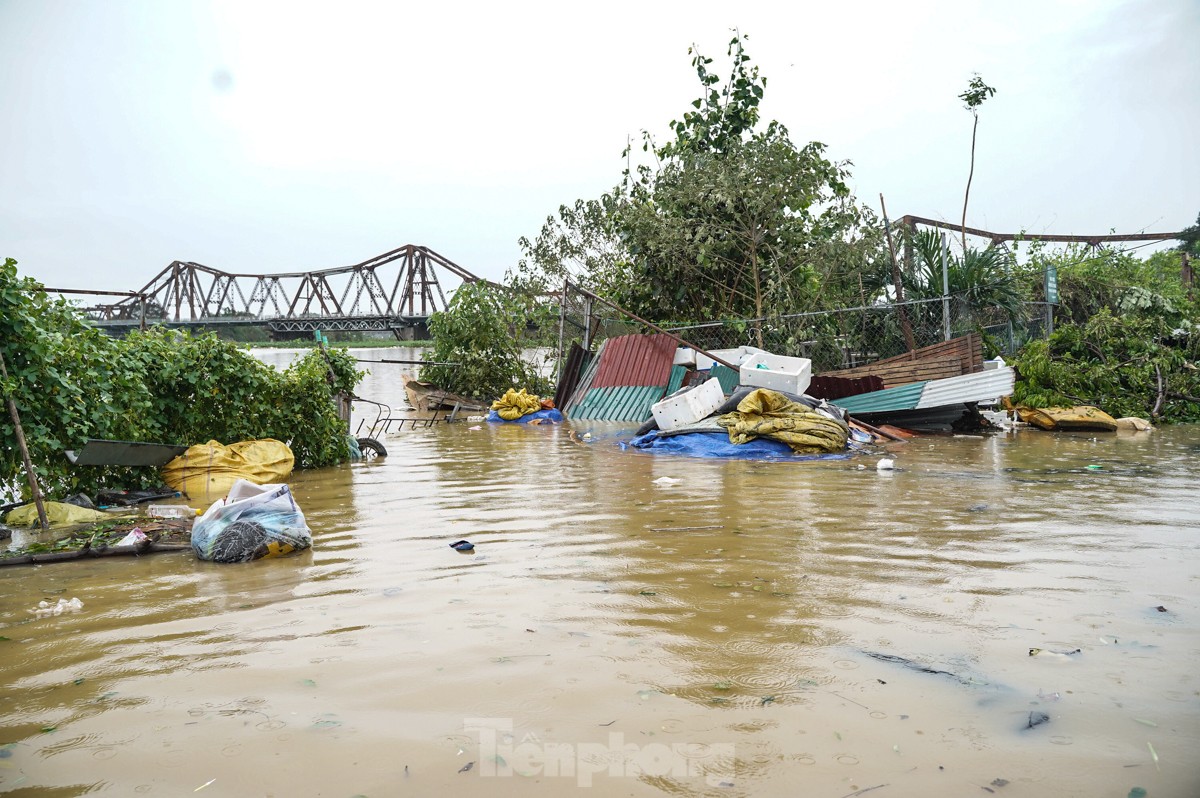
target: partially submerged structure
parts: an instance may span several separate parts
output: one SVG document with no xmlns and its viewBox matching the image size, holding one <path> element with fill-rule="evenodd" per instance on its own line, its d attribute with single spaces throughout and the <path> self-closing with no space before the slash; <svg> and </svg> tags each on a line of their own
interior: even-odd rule
<svg viewBox="0 0 1200 798">
<path fill-rule="evenodd" d="M 570 419 L 650 424 L 643 434 L 660 425 L 652 422 L 665 400 L 695 395 L 681 392 L 704 385 L 710 395 L 719 386 L 721 399 L 735 394 L 738 387 L 763 387 L 779 390 L 811 407 L 837 408 L 829 413 L 877 425 L 894 425 L 922 430 L 948 430 L 965 418 L 979 424 L 977 406 L 994 404 L 1013 391 L 1015 372 L 1000 361 L 983 362 L 980 336 L 972 334 L 881 361 L 877 364 L 810 377 L 810 360 L 778 356 L 750 347 L 701 354 L 679 344 L 676 338 L 662 333 L 650 335 L 625 335 L 605 340 L 593 355 L 576 346 L 570 352 L 557 393 L 564 413 Z M 677 426 L 705 425 L 704 407 L 716 414 L 716 406 L 690 408 L 680 398 L 681 409 L 694 414 Z"/>
</svg>

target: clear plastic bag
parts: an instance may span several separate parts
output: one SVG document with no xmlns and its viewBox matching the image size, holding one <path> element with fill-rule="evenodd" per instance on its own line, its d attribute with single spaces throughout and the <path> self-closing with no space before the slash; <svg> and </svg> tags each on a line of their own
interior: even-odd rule
<svg viewBox="0 0 1200 798">
<path fill-rule="evenodd" d="M 211 505 L 195 523 L 192 530 L 192 545 L 199 559 L 216 562 L 245 562 L 261 558 L 281 556 L 312 547 L 312 537 L 303 514 L 286 484 L 257 485 L 245 480 L 237 480 L 227 497 Z"/>
</svg>

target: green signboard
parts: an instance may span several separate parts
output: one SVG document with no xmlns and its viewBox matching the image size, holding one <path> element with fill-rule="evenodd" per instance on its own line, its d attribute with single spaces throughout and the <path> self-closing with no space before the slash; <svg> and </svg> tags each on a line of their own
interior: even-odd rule
<svg viewBox="0 0 1200 798">
<path fill-rule="evenodd" d="M 1056 268 L 1052 265 L 1048 265 L 1045 274 L 1045 301 L 1050 304 L 1058 304 L 1059 300 Z"/>
</svg>

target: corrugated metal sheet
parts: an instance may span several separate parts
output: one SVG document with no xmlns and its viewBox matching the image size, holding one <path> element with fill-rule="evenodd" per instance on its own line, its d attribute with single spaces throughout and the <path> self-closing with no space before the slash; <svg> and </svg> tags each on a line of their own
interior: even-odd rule
<svg viewBox="0 0 1200 798">
<path fill-rule="evenodd" d="M 681 388 L 688 369 L 682 365 L 676 365 L 671 368 L 670 378 L 664 395 L 669 396 L 673 394 Z"/>
<path fill-rule="evenodd" d="M 917 406 L 927 382 L 916 382 L 911 384 L 840 399 L 833 403 L 851 414 L 866 413 L 913 409 Z"/>
<path fill-rule="evenodd" d="M 590 388 L 603 354 L 606 342 L 602 342 L 588 364 L 565 406 L 560 409 L 564 416 L 571 417 L 574 411 L 585 397 Z"/>
<path fill-rule="evenodd" d="M 985 402 L 994 400 L 1012 393 L 1015 382 L 1015 375 L 1011 366 L 927 382 L 915 409 L 925 409 L 969 402 Z"/>
<path fill-rule="evenodd" d="M 641 423 L 651 417 L 651 406 L 664 396 L 665 388 L 657 386 L 623 386 L 613 387 L 592 388 L 570 416 L 575 419 L 582 419 Z"/>
<path fill-rule="evenodd" d="M 586 369 L 593 357 L 591 353 L 581 347 L 576 343 L 572 343 L 562 371 L 558 378 L 554 400 L 555 406 L 561 409 L 570 398 Z"/>
<path fill-rule="evenodd" d="M 727 395 L 731 394 L 737 387 L 740 382 L 740 372 L 717 363 L 712 366 L 710 373 L 711 377 L 717 378 L 722 388 L 723 393 Z"/>
<path fill-rule="evenodd" d="M 677 343 L 665 334 L 649 335 L 627 335 L 608 339 L 602 355 L 599 369 L 592 383 L 593 388 L 625 386 L 666 386 L 669 381 Z"/>
</svg>

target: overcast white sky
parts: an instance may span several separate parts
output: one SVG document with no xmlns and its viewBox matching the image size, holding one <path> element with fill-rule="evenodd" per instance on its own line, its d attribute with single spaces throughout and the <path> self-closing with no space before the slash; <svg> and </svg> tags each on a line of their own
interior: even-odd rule
<svg viewBox="0 0 1200 798">
<path fill-rule="evenodd" d="M 881 191 L 894 218 L 907 213 L 957 221 L 968 167 L 971 118 L 957 97 L 976 70 L 999 92 L 982 107 L 968 224 L 998 231 L 1089 233 L 1178 230 L 1194 222 L 1200 207 L 1200 7 L 1198 0 L 875 3 L 439 3 L 172 2 L 117 0 L 0 0 L 0 255 L 17 258 L 22 272 L 59 287 L 135 290 L 172 260 L 188 260 L 235 272 L 275 272 L 350 265 L 406 243 L 427 245 L 479 275 L 498 278 L 519 258 L 518 236 L 533 236 L 559 204 L 597 195 L 618 181 L 626 139 L 644 128 L 661 136 L 699 93 L 686 49 L 695 42 L 726 74 L 725 47 L 734 26 L 750 36 L 748 52 L 769 80 L 763 113 L 786 124 L 796 142 L 824 141 L 834 159 L 851 159 L 857 196 L 877 209 Z"/>
</svg>

